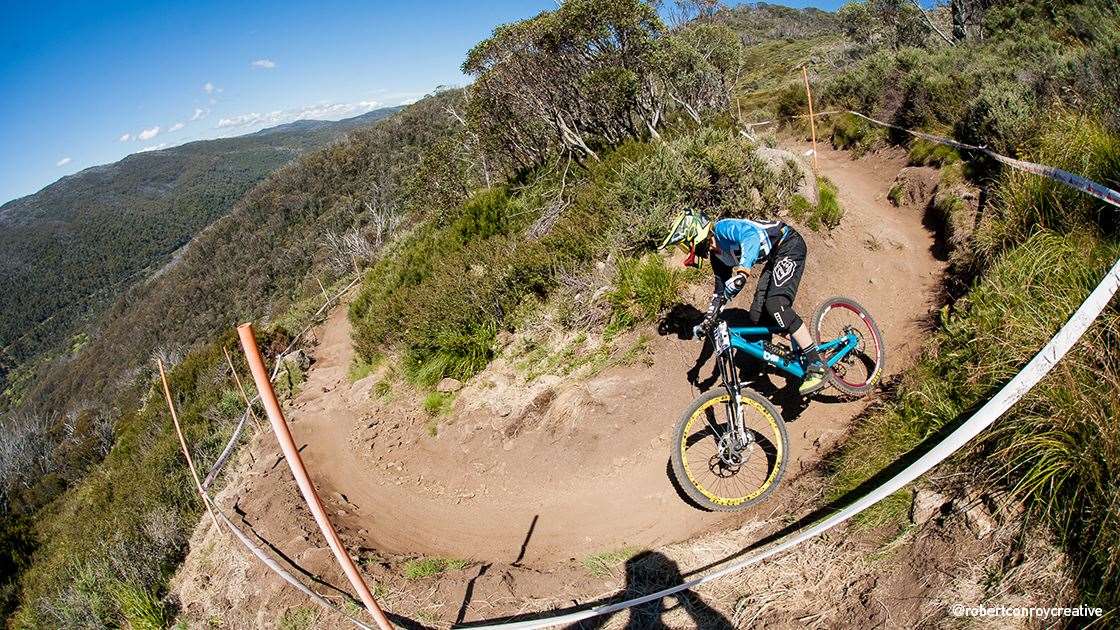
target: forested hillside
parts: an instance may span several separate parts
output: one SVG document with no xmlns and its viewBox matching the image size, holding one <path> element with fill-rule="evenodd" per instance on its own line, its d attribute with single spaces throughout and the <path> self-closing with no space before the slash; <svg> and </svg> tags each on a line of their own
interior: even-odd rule
<svg viewBox="0 0 1120 630">
<path fill-rule="evenodd" d="M 372 123 L 397 110 L 389 107 L 343 121 L 307 121 L 233 138 L 194 142 L 168 149 L 133 154 L 115 163 L 90 168 L 57 181 L 37 193 L 0 205 L 0 326 L 0 392 L 7 390 L 9 372 L 45 350 L 61 348 L 68 353 L 85 341 L 85 337 L 70 338 L 80 332 L 129 287 L 170 261 L 199 231 L 226 213 L 255 183 L 304 152 L 328 144 L 352 129 Z M 18 390 L 5 393 L 18 396 Z"/>
</svg>

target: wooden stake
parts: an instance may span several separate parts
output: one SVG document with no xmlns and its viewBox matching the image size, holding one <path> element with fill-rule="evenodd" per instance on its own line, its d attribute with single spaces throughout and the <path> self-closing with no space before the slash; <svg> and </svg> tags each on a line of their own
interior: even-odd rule
<svg viewBox="0 0 1120 630">
<path fill-rule="evenodd" d="M 813 111 L 813 105 L 811 92 L 806 67 L 802 65 L 804 83 L 807 95 L 809 114 L 809 118 L 811 125 L 814 173 L 818 170 L 817 151 L 817 146 L 815 130 L 815 119 Z"/>
<path fill-rule="evenodd" d="M 216 528 L 220 529 L 219 523 L 202 485 L 192 459 L 177 417 L 163 363 L 161 359 L 157 359 L 158 366 L 167 404 L 169 408 L 177 435 L 184 455 L 202 501 L 210 515 Z"/>
<path fill-rule="evenodd" d="M 262 428 L 260 420 L 256 415 L 252 403 L 248 398 L 246 390 L 239 378 L 237 371 L 232 362 L 231 356 L 227 349 L 223 345 L 223 351 L 229 367 L 242 398 L 243 402 L 246 406 L 247 411 L 253 419 L 254 423 L 258 430 Z"/>
</svg>

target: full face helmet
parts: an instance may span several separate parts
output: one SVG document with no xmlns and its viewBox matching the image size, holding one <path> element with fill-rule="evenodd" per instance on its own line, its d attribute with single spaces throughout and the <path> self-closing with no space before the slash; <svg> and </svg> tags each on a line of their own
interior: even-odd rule
<svg viewBox="0 0 1120 630">
<path fill-rule="evenodd" d="M 663 249 L 676 245 L 682 252 L 687 253 L 687 257 L 682 261 L 685 266 L 700 267 L 708 247 L 708 238 L 711 232 L 712 222 L 707 216 L 700 212 L 689 210 L 677 215 L 671 225 L 669 234 L 659 247 Z"/>
</svg>

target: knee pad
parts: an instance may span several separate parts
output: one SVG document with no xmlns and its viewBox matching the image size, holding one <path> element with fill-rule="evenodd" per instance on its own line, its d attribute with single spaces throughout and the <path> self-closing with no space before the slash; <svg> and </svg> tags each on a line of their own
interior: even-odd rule
<svg viewBox="0 0 1120 630">
<path fill-rule="evenodd" d="M 792 333 L 797 331 L 802 325 L 802 320 L 792 308 L 789 299 L 783 296 L 768 298 L 765 302 L 765 309 L 780 329 L 786 333 Z"/>
</svg>

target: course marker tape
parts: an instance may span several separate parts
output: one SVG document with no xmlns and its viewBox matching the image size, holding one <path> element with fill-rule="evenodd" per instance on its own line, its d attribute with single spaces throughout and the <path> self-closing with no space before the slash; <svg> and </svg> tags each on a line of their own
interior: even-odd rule
<svg viewBox="0 0 1120 630">
<path fill-rule="evenodd" d="M 855 111 L 847 110 L 848 113 L 864 119 L 875 124 L 904 132 L 917 137 L 964 150 L 981 152 L 1006 165 L 1057 181 L 1099 199 L 1116 207 L 1120 207 L 1120 192 L 1083 177 L 1058 168 L 1008 157 L 992 151 L 986 147 L 968 144 L 944 137 L 907 129 L 875 119 Z"/>
</svg>

